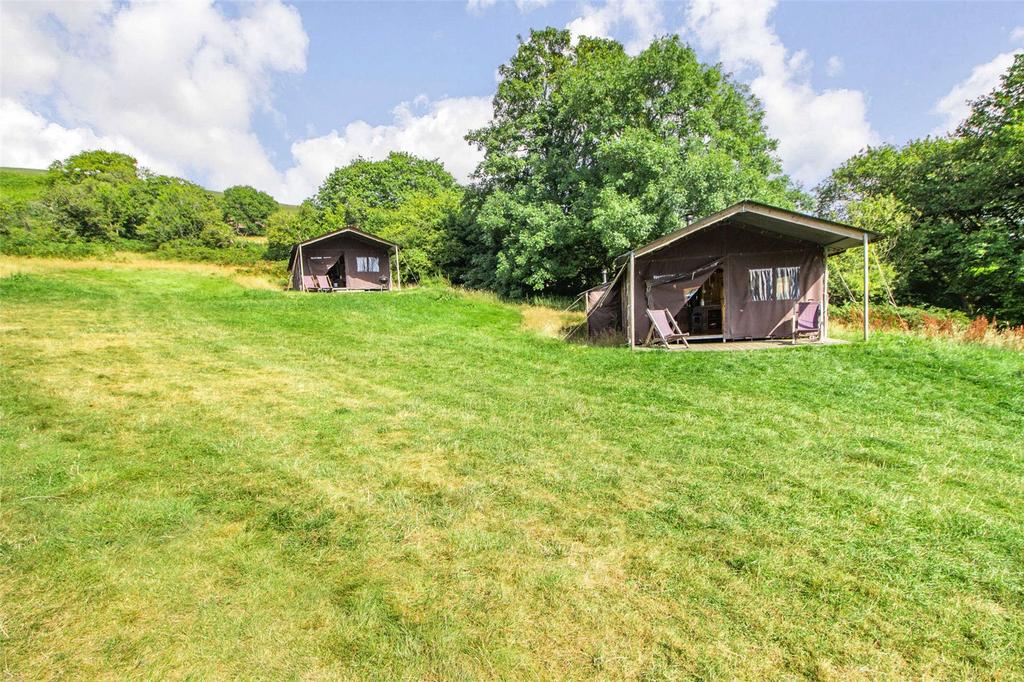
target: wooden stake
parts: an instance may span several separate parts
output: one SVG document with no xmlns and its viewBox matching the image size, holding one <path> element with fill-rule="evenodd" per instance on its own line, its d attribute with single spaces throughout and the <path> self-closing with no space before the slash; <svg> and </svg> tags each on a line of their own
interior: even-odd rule
<svg viewBox="0 0 1024 682">
<path fill-rule="evenodd" d="M 629 267 L 628 306 L 629 318 L 628 323 L 629 333 L 628 344 L 630 349 L 635 348 L 635 301 L 634 288 L 635 270 L 635 252 L 631 250 L 629 260 Z"/>
<path fill-rule="evenodd" d="M 868 342 L 869 336 L 869 251 L 868 236 L 865 232 L 863 235 L 863 284 L 864 288 L 863 297 L 863 340 Z"/>
<path fill-rule="evenodd" d="M 828 325 L 829 319 L 828 314 L 829 296 L 828 287 L 829 279 L 827 255 L 827 251 L 823 250 L 823 262 L 824 266 L 823 285 L 824 289 L 822 299 L 823 299 L 820 337 L 823 342 L 828 339 Z"/>
<path fill-rule="evenodd" d="M 396 244 L 395 249 L 395 259 L 397 278 L 397 287 L 398 291 L 401 291 L 401 280 L 400 263 L 399 248 Z"/>
</svg>

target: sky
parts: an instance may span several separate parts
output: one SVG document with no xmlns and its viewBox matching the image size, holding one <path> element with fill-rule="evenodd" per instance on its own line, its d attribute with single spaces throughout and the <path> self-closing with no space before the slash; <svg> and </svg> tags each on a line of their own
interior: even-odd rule
<svg viewBox="0 0 1024 682">
<path fill-rule="evenodd" d="M 186 177 L 212 189 L 248 183 L 294 204 L 311 195 L 329 171 L 358 157 L 377 159 L 400 150 L 439 160 L 461 181 L 467 183 L 482 154 L 463 140 L 467 131 L 488 123 L 499 65 L 507 61 L 529 29 L 556 26 L 578 34 L 615 38 L 633 55 L 659 36 L 678 34 L 707 63 L 719 63 L 760 99 L 786 173 L 810 189 L 836 166 L 868 145 L 893 144 L 953 130 L 967 112 L 967 101 L 990 91 L 1024 45 L 1024 2 L 777 2 L 773 0 L 689 0 L 661 4 L 652 0 L 384 2 L 29 2 L 0 1 L 0 166 L 41 168 L 81 150 L 101 148 L 128 152 L 153 171 Z"/>
</svg>

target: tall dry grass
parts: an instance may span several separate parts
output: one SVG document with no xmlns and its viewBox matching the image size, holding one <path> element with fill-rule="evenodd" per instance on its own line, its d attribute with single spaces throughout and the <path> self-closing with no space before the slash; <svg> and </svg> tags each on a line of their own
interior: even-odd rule
<svg viewBox="0 0 1024 682">
<path fill-rule="evenodd" d="M 945 338 L 966 343 L 974 343 L 1016 350 L 1024 350 L 1024 325 L 1001 324 L 998 320 L 980 316 L 972 318 L 960 312 L 937 309 L 924 309 L 908 307 L 874 306 L 869 313 L 869 326 L 871 330 L 903 332 L 933 338 Z M 858 329 L 863 326 L 863 313 L 859 306 L 847 305 L 830 308 L 831 324 Z"/>
</svg>

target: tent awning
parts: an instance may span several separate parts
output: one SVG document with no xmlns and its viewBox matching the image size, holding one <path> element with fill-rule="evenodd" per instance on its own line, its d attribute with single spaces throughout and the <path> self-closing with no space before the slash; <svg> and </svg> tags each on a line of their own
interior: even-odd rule
<svg viewBox="0 0 1024 682">
<path fill-rule="evenodd" d="M 720 265 L 722 261 L 718 259 L 708 263 L 695 270 L 688 273 L 657 275 L 645 280 L 645 296 L 648 309 L 668 309 L 675 317 L 703 285 L 715 272 Z"/>
</svg>

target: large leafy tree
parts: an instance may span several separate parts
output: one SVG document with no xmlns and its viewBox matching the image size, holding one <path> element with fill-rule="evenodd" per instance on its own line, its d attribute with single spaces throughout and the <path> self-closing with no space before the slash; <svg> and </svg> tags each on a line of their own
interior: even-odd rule
<svg viewBox="0 0 1024 682">
<path fill-rule="evenodd" d="M 439 162 L 422 159 L 408 153 L 392 153 L 385 160 L 375 161 L 360 159 L 332 172 L 325 180 L 315 196 L 314 203 L 320 213 L 318 223 L 326 229 L 354 226 L 399 244 L 404 278 L 415 280 L 439 274 L 447 226 L 451 216 L 458 208 L 462 191 L 453 177 Z"/>
<path fill-rule="evenodd" d="M 156 246 L 165 242 L 182 240 L 210 247 L 226 247 L 232 244 L 233 232 L 222 219 L 221 207 L 209 192 L 194 183 L 177 178 L 164 178 L 154 198 L 145 222 L 139 227 L 139 236 Z"/>
<path fill-rule="evenodd" d="M 55 226 L 64 234 L 86 239 L 107 240 L 122 236 L 132 236 L 145 217 L 151 195 L 144 190 L 149 174 L 138 166 L 136 159 L 123 153 L 95 150 L 75 154 L 62 161 L 55 161 L 49 168 L 47 181 L 49 186 L 45 199 Z"/>
<path fill-rule="evenodd" d="M 228 187 L 224 190 L 221 201 L 224 220 L 242 234 L 253 235 L 263 235 L 266 230 L 268 218 L 279 208 L 277 202 L 267 193 L 246 185 Z"/>
<path fill-rule="evenodd" d="M 1019 56 L 993 92 L 973 103 L 970 115 L 952 136 L 914 141 L 901 148 L 886 146 L 870 149 L 845 162 L 818 190 L 819 211 L 889 234 L 883 253 L 886 263 L 892 268 L 897 296 L 905 301 L 960 309 L 972 314 L 985 314 L 1016 322 L 1024 321 L 1024 54 Z M 888 214 L 870 209 L 883 203 L 893 208 Z"/>
<path fill-rule="evenodd" d="M 550 28 L 532 32 L 509 62 L 501 67 L 492 123 L 468 136 L 486 155 L 476 172 L 480 195 L 471 197 L 475 230 L 462 226 L 460 256 L 452 266 L 464 281 L 514 294 L 545 290 L 572 291 L 593 282 L 615 256 L 742 198 L 755 198 L 790 207 L 801 196 L 781 172 L 773 141 L 765 132 L 761 107 L 750 93 L 715 67 L 700 63 L 692 50 L 673 37 L 656 41 L 634 58 L 613 40 L 582 38 L 574 45 L 568 32 Z"/>
<path fill-rule="evenodd" d="M 101 150 L 83 151 L 60 161 L 54 161 L 49 168 L 49 182 L 54 183 L 80 183 L 90 178 L 114 184 L 132 182 L 144 177 L 144 171 L 140 168 L 136 159 L 126 154 Z"/>
</svg>

